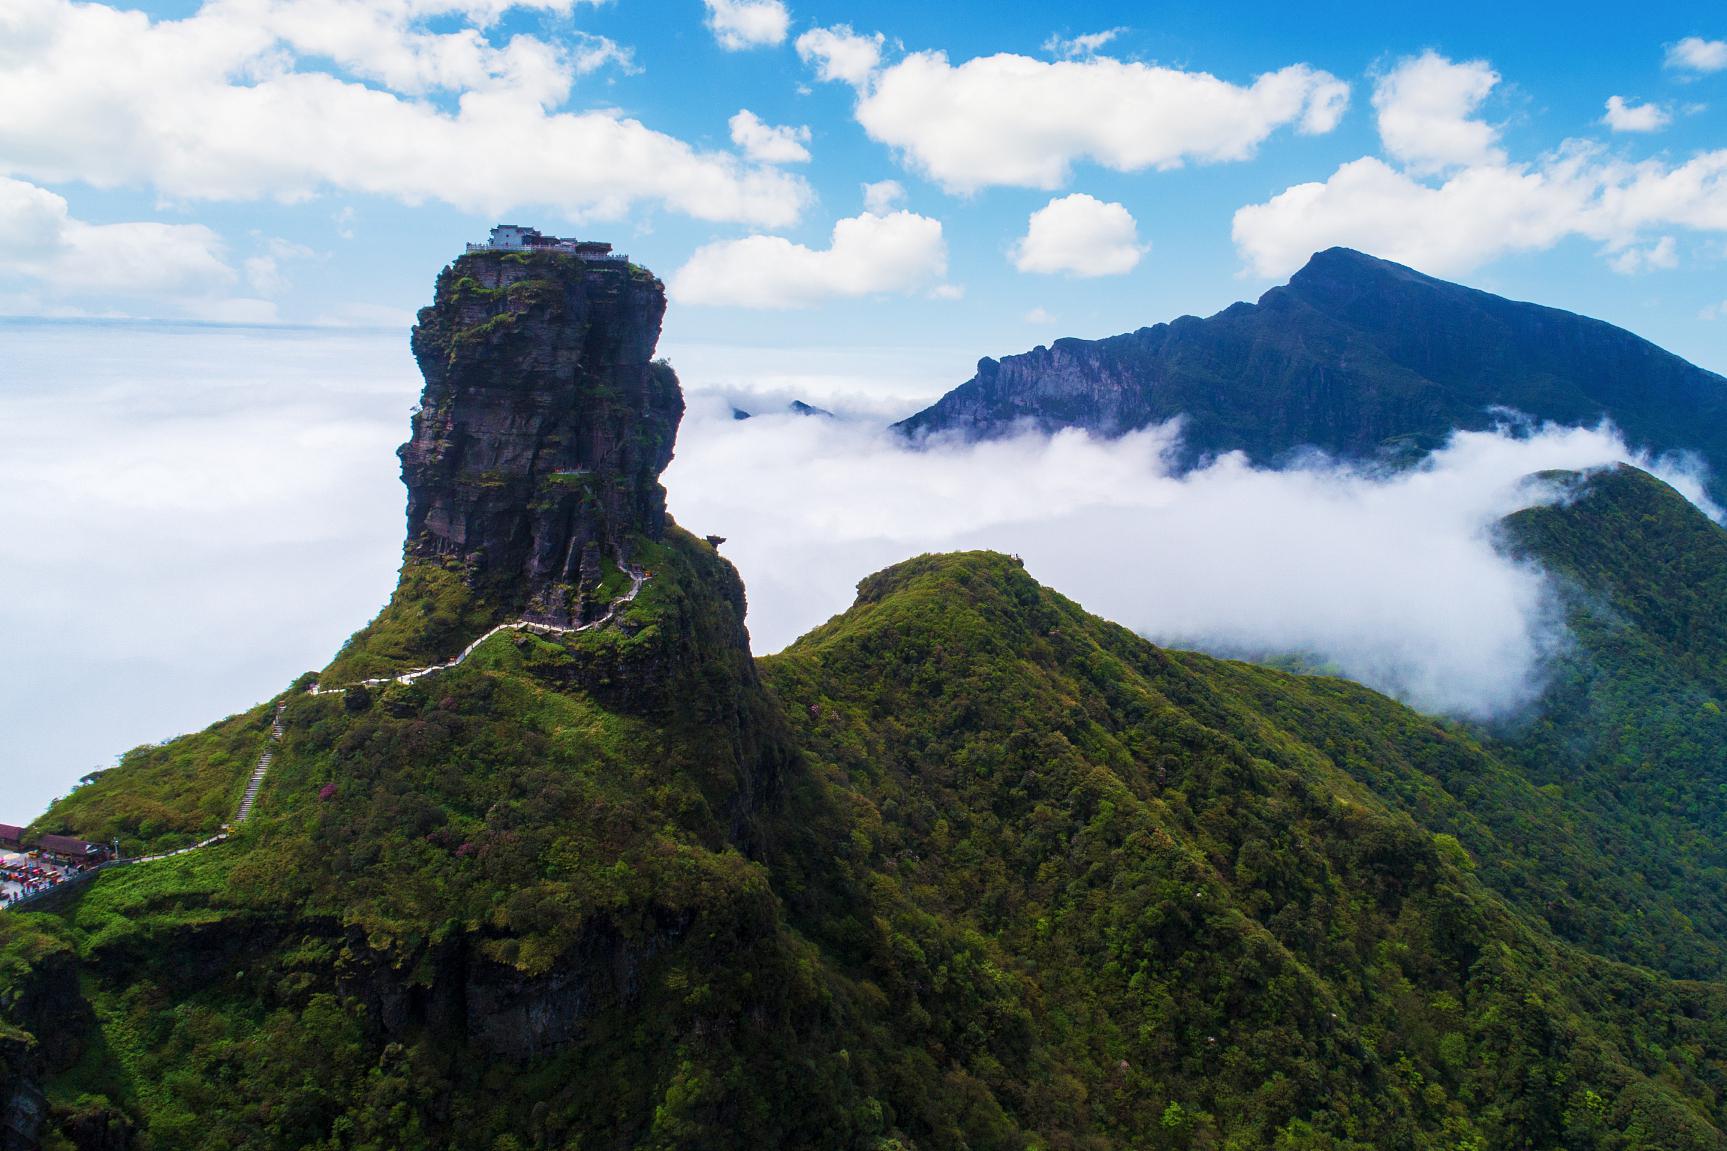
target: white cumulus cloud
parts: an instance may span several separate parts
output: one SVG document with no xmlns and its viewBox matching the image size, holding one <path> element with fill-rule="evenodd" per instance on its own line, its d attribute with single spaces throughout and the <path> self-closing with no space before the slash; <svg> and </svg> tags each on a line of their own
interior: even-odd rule
<svg viewBox="0 0 1727 1151">
<path fill-rule="evenodd" d="M 1466 271 L 1508 252 L 1544 250 L 1571 236 L 1601 241 L 1611 255 L 1619 253 L 1651 229 L 1675 226 L 1727 232 L 1727 149 L 1701 154 L 1675 167 L 1654 160 L 1635 164 L 1604 158 L 1594 149 L 1574 146 L 1533 165 L 1491 165 L 1464 169 L 1437 185 L 1424 183 L 1372 156 L 1347 163 L 1325 182 L 1296 185 L 1261 204 L 1239 208 L 1232 223 L 1235 245 L 1253 272 L 1270 278 L 1285 275 L 1299 267 L 1312 252 L 1334 245 L 1351 246 L 1440 275 Z"/>
<path fill-rule="evenodd" d="M 1568 233 L 1587 205 L 1590 190 L 1577 181 L 1500 166 L 1466 169 L 1438 187 L 1426 184 L 1374 157 L 1366 157 L 1344 164 L 1326 181 L 1295 185 L 1262 204 L 1245 206 L 1235 213 L 1231 230 L 1235 244 L 1251 270 L 1264 277 L 1281 277 L 1299 268 L 1314 251 L 1337 245 L 1348 246 L 1441 275 L 1468 270 L 1503 252 L 1548 248 Z"/>
<path fill-rule="evenodd" d="M 10 281 L 0 299 L 0 310 L 28 314 L 76 313 L 88 310 L 112 311 L 116 306 L 154 316 L 188 316 L 211 319 L 273 319 L 275 309 L 264 300 L 230 300 L 240 276 L 225 258 L 225 244 L 215 232 L 202 225 L 146 221 L 96 224 L 75 217 L 63 196 L 26 182 L 0 176 L 0 269 Z"/>
<path fill-rule="evenodd" d="M 1348 86 L 1326 72 L 1294 64 L 1240 86 L 1211 75 L 1101 57 L 1053 62 L 1004 53 L 953 64 L 942 51 L 917 52 L 881 68 L 879 41 L 858 36 L 849 29 L 821 29 L 799 38 L 799 49 L 825 79 L 843 80 L 859 89 L 855 117 L 872 139 L 896 149 L 908 166 L 960 194 L 995 185 L 1055 188 L 1065 182 L 1074 164 L 1086 159 L 1123 173 L 1248 158 L 1273 131 L 1291 124 L 1303 133 L 1324 133 L 1335 127 L 1348 103 Z"/>
<path fill-rule="evenodd" d="M 1473 117 L 1501 77 L 1483 60 L 1455 63 L 1429 50 L 1418 57 L 1404 59 L 1377 82 L 1372 100 L 1377 113 L 1378 127 L 1387 154 L 1415 172 L 1436 172 L 1450 167 L 1500 162 L 1505 157 L 1497 147 L 1498 129 Z"/>
<path fill-rule="evenodd" d="M 1022 272 L 1061 273 L 1085 278 L 1125 274 L 1136 267 L 1148 246 L 1140 244 L 1135 220 L 1122 203 L 1104 202 L 1082 192 L 1055 199 L 1031 214 L 1026 235 L 1014 245 L 1011 255 L 1015 267 Z"/>
<path fill-rule="evenodd" d="M 873 182 L 867 182 L 862 185 L 865 207 L 868 212 L 879 215 L 886 214 L 903 202 L 906 196 L 906 190 L 900 182 L 890 179 Z"/>
<path fill-rule="evenodd" d="M 404 94 L 500 87 L 530 88 L 553 94 L 565 88 L 571 75 L 582 75 L 609 64 L 633 68 L 631 52 L 606 38 L 572 30 L 557 46 L 531 36 L 517 36 L 498 46 L 487 37 L 484 29 L 512 7 L 536 9 L 568 15 L 572 0 L 502 0 L 498 4 L 453 0 L 207 0 L 198 15 L 205 25 L 223 24 L 233 33 L 272 36 L 303 57 L 330 61 L 346 71 Z M 426 22 L 451 16 L 469 24 L 451 31 L 433 32 Z"/>
<path fill-rule="evenodd" d="M 1677 256 L 1653 234 L 1678 228 L 1727 233 L 1727 149 L 1701 152 L 1681 162 L 1624 160 L 1587 141 L 1569 141 L 1533 162 L 1513 162 L 1498 148 L 1492 128 L 1469 117 L 1497 75 L 1481 61 L 1464 67 L 1425 57 L 1402 64 L 1376 91 L 1386 152 L 1405 166 L 1368 156 L 1344 164 L 1326 180 L 1295 185 L 1263 202 L 1238 208 L 1231 227 L 1235 245 L 1252 273 L 1280 277 L 1301 266 L 1312 252 L 1334 245 L 1351 246 L 1441 275 L 1466 271 L 1509 252 L 1545 250 L 1572 236 L 1596 241 L 1608 257 L 1634 270 L 1665 266 Z M 1410 90 L 1398 79 L 1405 66 L 1451 96 L 1417 101 L 1428 113 L 1419 116 L 1404 102 Z M 1423 144 L 1412 124 L 1429 123 L 1432 133 Z M 1649 242 L 1654 248 L 1628 257 L 1627 249 Z"/>
<path fill-rule="evenodd" d="M 729 127 L 732 141 L 751 159 L 762 163 L 779 164 L 808 162 L 811 157 L 806 145 L 811 138 L 811 130 L 806 126 L 776 126 L 767 124 L 745 108 L 730 118 Z"/>
<path fill-rule="evenodd" d="M 1676 242 L 1673 236 L 1662 236 L 1654 243 L 1645 247 L 1634 246 L 1628 247 L 1610 258 L 1609 263 L 1613 270 L 1621 274 L 1630 275 L 1657 270 L 1669 270 L 1677 267 L 1679 262 Z"/>
<path fill-rule="evenodd" d="M 946 270 L 946 248 L 941 222 L 903 210 L 881 215 L 868 212 L 836 222 L 828 249 L 814 249 L 777 236 L 759 235 L 704 245 L 673 275 L 668 288 L 673 299 L 681 303 L 762 308 L 793 308 L 810 306 L 831 298 L 913 292 L 936 287 Z"/>
<path fill-rule="evenodd" d="M 291 262 L 313 258 L 318 254 L 307 246 L 277 237 L 262 240 L 263 251 L 244 260 L 242 265 L 246 281 L 257 295 L 266 297 L 280 294 L 292 285 L 282 266 Z"/>
<path fill-rule="evenodd" d="M 1043 43 L 1043 50 L 1053 55 L 1070 59 L 1087 57 L 1093 55 L 1126 31 L 1125 27 L 1116 27 L 1101 31 L 1069 37 L 1054 33 Z"/>
<path fill-rule="evenodd" d="M 1727 40 L 1706 40 L 1697 36 L 1689 36 L 1669 47 L 1665 59 L 1666 67 L 1675 70 L 1702 73 L 1710 73 L 1727 70 Z"/>
<path fill-rule="evenodd" d="M 856 32 L 848 25 L 837 25 L 832 27 L 812 29 L 798 37 L 796 48 L 801 58 L 815 67 L 819 78 L 825 81 L 836 81 L 858 86 L 864 85 L 880 64 L 884 38 L 881 34 L 863 35 Z"/>
<path fill-rule="evenodd" d="M 706 152 L 610 109 L 562 110 L 575 79 L 594 60 L 595 41 L 576 38 L 574 48 L 520 34 L 496 44 L 489 23 L 513 3 L 455 3 L 448 0 L 377 0 L 370 4 L 336 4 L 328 0 L 210 0 L 183 20 L 153 19 L 141 12 L 64 0 L 8 0 L 0 15 L 0 172 L 37 181 L 147 187 L 178 200 L 303 199 L 329 189 L 391 197 L 411 204 L 435 199 L 478 214 L 547 206 L 575 218 L 616 218 L 637 205 L 659 206 L 700 219 L 780 227 L 795 222 L 811 195 L 804 180 L 721 152 Z M 534 6 L 568 13 L 572 0 L 546 0 Z M 431 31 L 463 18 L 472 23 L 453 31 Z M 421 97 L 434 89 L 454 97 L 435 102 Z"/>
<path fill-rule="evenodd" d="M 1647 103 L 1636 105 L 1627 103 L 1623 97 L 1616 95 L 1607 100 L 1602 122 L 1615 132 L 1645 133 L 1659 131 L 1671 122 L 1671 115 L 1659 105 Z"/>
<path fill-rule="evenodd" d="M 725 49 L 734 51 L 757 47 L 778 45 L 784 41 L 789 30 L 790 18 L 789 12 L 782 0 L 705 0 L 708 11 L 707 23 L 719 44 Z"/>
</svg>

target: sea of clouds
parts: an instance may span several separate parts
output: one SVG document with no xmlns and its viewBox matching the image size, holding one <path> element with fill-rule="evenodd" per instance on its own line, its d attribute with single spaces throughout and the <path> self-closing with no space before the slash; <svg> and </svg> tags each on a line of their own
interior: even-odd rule
<svg viewBox="0 0 1727 1151">
<path fill-rule="evenodd" d="M 1230 456 L 1183 476 L 1166 466 L 1178 425 L 1100 443 L 1077 433 L 913 450 L 883 428 L 956 377 L 951 352 L 936 373 L 926 350 L 848 352 L 672 347 L 690 402 L 667 483 L 673 515 L 695 533 L 717 533 L 748 584 L 754 650 L 773 652 L 848 605 L 859 578 L 920 552 L 984 547 L 1019 554 L 1037 579 L 1160 642 L 1235 654 L 1299 654 L 1432 711 L 1480 718 L 1517 709 L 1540 685 L 1544 656 L 1563 640 L 1542 575 L 1495 552 L 1492 527 L 1506 513 L 1556 495 L 1529 474 L 1635 458 L 1609 428 L 1461 435 L 1420 469 L 1387 476 L 1316 462 L 1292 472 L 1259 471 Z M 0 668 L 0 821 L 23 821 L 125 748 L 198 728 L 268 697 L 329 657 L 387 599 L 400 553 L 404 501 L 394 456 L 420 385 L 402 333 L 0 321 L 0 633 L 9 641 Z M 1681 466 L 1638 460 L 1702 503 L 1698 478 Z M 834 419 L 778 414 L 793 395 L 840 412 Z M 735 421 L 733 405 L 763 414 Z"/>
<path fill-rule="evenodd" d="M 757 652 L 774 651 L 849 603 L 858 578 L 920 552 L 986 548 L 1020 554 L 1032 575 L 1096 612 L 1162 643 L 1232 654 L 1302 656 L 1430 711 L 1480 718 L 1515 710 L 1539 689 L 1544 657 L 1564 639 L 1541 571 L 1506 559 L 1494 546 L 1494 526 L 1508 513 L 1559 497 L 1555 486 L 1530 480 L 1532 473 L 1630 460 L 1659 474 L 1701 504 L 1705 499 L 1698 475 L 1681 461 L 1651 461 L 1628 449 L 1612 428 L 1555 428 L 1460 434 L 1418 468 L 1389 474 L 1315 459 L 1294 470 L 1259 470 L 1233 454 L 1184 475 L 1168 466 L 1180 424 L 1159 426 L 1108 442 L 1078 432 L 912 450 L 877 422 L 775 414 L 736 422 L 727 402 L 695 397 L 667 484 L 678 520 L 728 537 L 723 550 L 741 569 L 750 590 L 750 627 Z"/>
</svg>

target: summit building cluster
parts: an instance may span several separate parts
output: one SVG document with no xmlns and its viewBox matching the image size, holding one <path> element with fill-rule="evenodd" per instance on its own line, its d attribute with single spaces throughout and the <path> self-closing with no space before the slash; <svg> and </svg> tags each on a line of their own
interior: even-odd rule
<svg viewBox="0 0 1727 1151">
<path fill-rule="evenodd" d="M 487 240 L 481 243 L 467 243 L 467 252 L 499 251 L 545 251 L 577 255 L 583 259 L 627 262 L 627 255 L 613 251 L 611 244 L 597 241 L 586 241 L 543 234 L 538 229 L 514 224 L 499 224 L 492 228 Z"/>
</svg>

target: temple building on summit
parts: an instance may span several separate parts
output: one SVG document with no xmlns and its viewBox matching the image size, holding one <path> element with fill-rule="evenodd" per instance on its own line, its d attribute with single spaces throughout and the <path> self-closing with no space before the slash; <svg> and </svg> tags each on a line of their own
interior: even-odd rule
<svg viewBox="0 0 1727 1151">
<path fill-rule="evenodd" d="M 468 243 L 465 249 L 470 252 L 489 251 L 545 251 L 571 254 L 590 260 L 627 261 L 628 256 L 613 251 L 609 243 L 545 235 L 535 228 L 511 224 L 498 224 L 492 228 L 487 241 L 483 243 Z"/>
</svg>

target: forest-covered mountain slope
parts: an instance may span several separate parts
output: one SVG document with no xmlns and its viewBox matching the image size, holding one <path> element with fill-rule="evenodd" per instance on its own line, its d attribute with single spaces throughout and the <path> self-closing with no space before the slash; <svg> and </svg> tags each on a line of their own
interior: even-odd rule
<svg viewBox="0 0 1727 1151">
<path fill-rule="evenodd" d="M 1559 499 L 1512 515 L 1500 524 L 1501 547 L 1548 572 L 1565 633 L 1542 672 L 1546 687 L 1528 710 L 1466 733 L 1498 767 L 1452 755 L 1427 755 L 1421 762 L 1428 787 L 1398 781 L 1396 801 L 1432 828 L 1457 835 L 1475 857 L 1488 884 L 1561 937 L 1601 954 L 1687 978 L 1721 979 L 1727 970 L 1727 768 L 1727 531 L 1663 481 L 1625 465 L 1584 473 L 1559 473 L 1544 478 L 1562 489 Z M 1388 757 L 1387 736 L 1402 727 L 1401 713 L 1356 684 L 1320 677 L 1267 684 L 1254 668 L 1218 664 L 1262 708 L 1301 718 L 1308 736 L 1358 775 L 1392 781 L 1374 766 Z M 1340 730 L 1327 710 L 1305 702 L 1315 695 L 1373 710 L 1373 722 Z"/>
<path fill-rule="evenodd" d="M 1673 983 L 1555 942 L 1494 885 L 1515 872 L 1528 838 L 1566 844 L 1565 813 L 1468 738 L 1355 685 L 1159 649 L 1047 592 L 1002 556 L 979 555 L 917 559 L 864 582 L 856 608 L 763 664 L 813 758 L 877 834 L 893 885 L 925 913 L 1008 947 L 1035 979 L 1039 1001 L 1101 1065 L 1145 1069 L 1183 1109 L 1211 1117 L 1201 1144 L 1269 1146 L 1273 1131 L 1245 1129 L 1272 1085 L 1316 1100 L 1350 1082 L 1315 1112 L 1384 1106 L 1355 1136 L 1372 1145 L 1588 1146 L 1593 1137 L 1563 1130 L 1570 1105 L 1546 1091 L 1600 1074 L 1533 1056 L 1533 1050 L 1604 1053 L 1630 1035 L 1598 1013 L 1624 980 L 1711 998 L 1718 985 Z M 1499 1049 L 1477 1066 L 1481 1080 L 1451 1064 L 1476 1009 L 1497 1020 L 1512 1006 L 1497 993 L 1558 1014 L 1539 1021 L 1522 1012 L 1512 1031 L 1543 1034 L 1528 1050 Z M 1504 839 L 1467 810 L 1485 797 L 1525 816 Z M 1345 1052 L 1329 1045 L 1332 1013 L 1377 1039 Z M 1125 1146 L 1156 1140 L 1151 1105 Z M 1439 828 L 1461 825 L 1480 854 Z M 1299 1123 L 1276 1137 L 1300 1147 Z M 1704 1146 L 1719 1135 L 1688 1127 Z"/>
<path fill-rule="evenodd" d="M 1644 889 L 1568 881 L 1553 893 L 1548 917 L 1560 932 L 1681 974 L 1723 976 L 1727 925 L 1727 717 L 1727 531 L 1669 486 L 1635 467 L 1622 467 L 1552 477 L 1568 489 L 1562 501 L 1516 513 L 1502 524 L 1504 547 L 1551 573 L 1571 640 L 1554 661 L 1546 692 L 1533 713 L 1494 732 L 1500 754 L 1572 811 L 1620 876 L 1637 877 Z"/>
<path fill-rule="evenodd" d="M 1028 424 L 1044 431 L 1076 426 L 1108 437 L 1181 416 L 1185 463 L 1226 451 L 1242 450 L 1256 463 L 1275 465 L 1307 446 L 1351 460 L 1415 458 L 1440 446 L 1453 430 L 1490 428 L 1508 408 L 1539 421 L 1589 426 L 1610 418 L 1633 446 L 1651 452 L 1696 451 L 1711 465 L 1718 499 L 1727 485 L 1727 381 L 1612 325 L 1564 311 L 1506 299 L 1437 279 L 1351 249 L 1335 248 L 1317 253 L 1286 285 L 1204 319 L 1190 316 L 1101 340 L 1062 339 L 1024 354 L 980 361 L 976 376 L 897 426 L 911 435 L 947 433 L 976 438 L 1007 434 Z"/>
<path fill-rule="evenodd" d="M 659 283 L 639 269 L 490 256 L 456 261 L 416 336 L 429 390 L 404 467 L 413 517 L 397 596 L 327 667 L 284 693 L 283 734 L 253 814 L 225 843 L 106 872 L 37 911 L 0 913 L 0 1147 L 199 1151 L 218 1148 L 415 1149 L 809 1148 L 1100 1151 L 1117 1148 L 1727 1148 L 1727 989 L 1711 966 L 1723 939 L 1640 861 L 1600 850 L 1614 811 L 1534 776 L 1513 738 L 1435 722 L 1355 684 L 1160 649 L 1038 584 L 1015 559 L 987 552 L 915 558 L 862 581 L 854 606 L 774 658 L 749 656 L 741 581 L 716 550 L 664 517 L 657 476 L 681 407 L 648 338 L 611 327 L 658 322 Z M 163 848 L 219 825 L 268 735 L 274 701 L 196 735 L 130 756 L 38 822 Z M 1581 481 L 1540 555 L 1590 530 L 1590 481 Z M 387 677 L 452 657 L 489 628 L 525 615 L 543 630 L 501 629 L 454 666 L 405 683 Z M 1613 931 L 1627 903 L 1648 909 L 1639 933 Z M 1647 625 L 1672 638 L 1696 633 L 1654 613 Z M 1555 926 L 1555 883 L 1578 909 Z M 1635 579 L 1614 619 L 1641 611 Z"/>
<path fill-rule="evenodd" d="M 50 1130 L 126 1132 L 138 1147 L 747 1146 L 1085 1147 L 1720 1146 L 1727 1007 L 1720 984 L 1680 982 L 1562 943 L 1489 883 L 1492 864 L 1421 816 L 1446 772 L 1468 772 L 1511 790 L 1519 781 L 1471 740 L 1355 686 L 1161 650 L 1039 586 L 1010 558 L 982 553 L 915 559 L 865 581 L 855 608 L 753 671 L 738 653 L 727 567 L 705 545 L 671 529 L 656 568 L 668 610 L 628 639 L 605 632 L 560 642 L 500 635 L 472 661 L 424 685 L 292 700 L 280 771 L 242 836 L 216 849 L 108 874 L 56 913 L 0 915 L 1 979 L 14 1059 L 53 1107 Z M 668 693 L 612 691 L 615 649 L 663 627 L 685 639 L 627 667 L 702 669 Z"/>
</svg>

